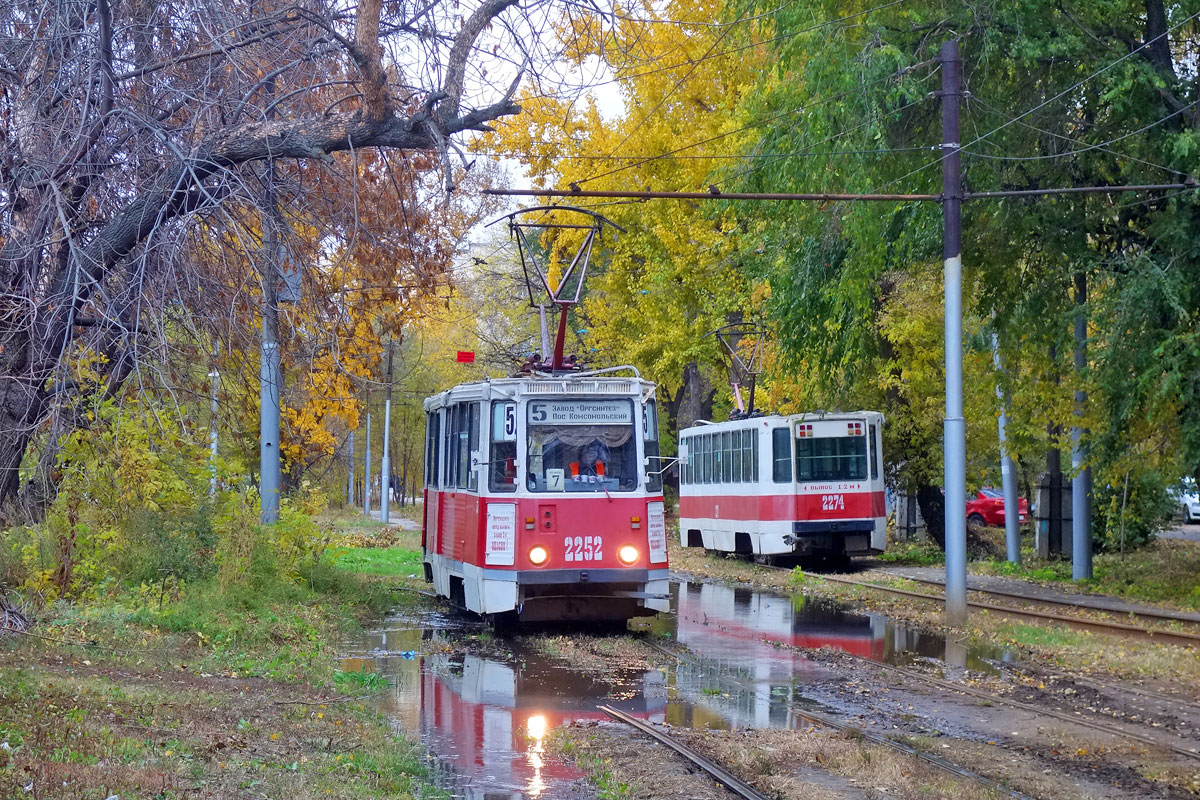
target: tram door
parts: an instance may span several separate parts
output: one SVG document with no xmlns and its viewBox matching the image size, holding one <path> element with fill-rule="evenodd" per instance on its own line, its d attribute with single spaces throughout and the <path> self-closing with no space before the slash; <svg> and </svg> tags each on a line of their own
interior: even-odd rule
<svg viewBox="0 0 1200 800">
<path fill-rule="evenodd" d="M 425 460 L 425 499 L 423 510 L 424 523 L 423 528 L 423 546 L 426 552 L 435 554 L 439 552 L 438 542 L 440 535 L 440 511 L 441 505 L 439 493 L 440 457 L 440 424 L 441 413 L 431 411 L 427 416 L 427 422 Z"/>
</svg>

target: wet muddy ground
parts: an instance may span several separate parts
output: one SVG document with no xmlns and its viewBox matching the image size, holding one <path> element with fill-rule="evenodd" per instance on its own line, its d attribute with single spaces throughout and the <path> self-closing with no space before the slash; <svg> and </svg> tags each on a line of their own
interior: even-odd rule
<svg viewBox="0 0 1200 800">
<path fill-rule="evenodd" d="M 1141 744 L 890 672 L 876 665 L 897 665 L 1025 703 L 1110 717 L 1130 727 L 1200 748 L 1200 708 L 1130 700 L 1054 675 L 1027 672 L 1003 649 L 974 648 L 870 614 L 856 614 L 823 602 L 723 584 L 680 581 L 672 585 L 672 613 L 634 622 L 632 634 L 544 630 L 510 638 L 495 636 L 476 619 L 433 609 L 390 618 L 363 638 L 345 644 L 344 669 L 373 671 L 389 678 L 380 706 L 405 732 L 422 738 L 442 786 L 457 798 L 594 798 L 598 785 L 610 796 L 675 798 L 720 796 L 705 776 L 604 716 L 595 706 L 605 704 L 672 729 L 764 791 L 779 797 L 982 797 L 1005 796 L 843 733 L 817 727 L 802 712 L 830 717 L 961 763 L 1034 797 L 1186 797 L 1200 765 Z"/>
</svg>

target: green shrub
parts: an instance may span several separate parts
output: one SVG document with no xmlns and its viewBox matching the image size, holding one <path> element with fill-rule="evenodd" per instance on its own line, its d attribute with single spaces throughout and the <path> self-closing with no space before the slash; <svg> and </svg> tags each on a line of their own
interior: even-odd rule
<svg viewBox="0 0 1200 800">
<path fill-rule="evenodd" d="M 1170 518 L 1177 506 L 1168 495 L 1168 485 L 1157 471 L 1142 474 L 1130 476 L 1127 489 L 1123 480 L 1113 485 L 1097 481 L 1093 488 L 1093 519 L 1095 540 L 1099 549 L 1105 551 L 1134 548 L 1147 544 Z"/>
<path fill-rule="evenodd" d="M 137 582 L 153 582 L 168 576 L 181 579 L 203 579 L 215 574 L 216 565 L 217 534 L 214 528 L 212 504 L 204 502 L 194 508 L 175 513 L 146 509 L 138 509 L 132 513 L 125 527 L 128 547 L 121 570 L 121 577 Z"/>
</svg>

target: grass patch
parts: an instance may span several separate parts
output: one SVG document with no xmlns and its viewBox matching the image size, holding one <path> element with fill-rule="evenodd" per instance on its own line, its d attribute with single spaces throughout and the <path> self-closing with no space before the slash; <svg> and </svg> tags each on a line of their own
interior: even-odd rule
<svg viewBox="0 0 1200 800">
<path fill-rule="evenodd" d="M 366 703 L 255 680 L 204 679 L 197 675 L 138 669 L 112 674 L 100 663 L 68 662 L 61 666 L 0 667 L 0 739 L 9 745 L 0 749 L 0 796 L 52 798 L 243 796 L 322 798 L 434 797 L 420 749 L 396 735 Z"/>
<path fill-rule="evenodd" d="M 1079 583 L 1071 582 L 1071 562 L 1062 560 L 1047 561 L 1028 558 L 1019 566 L 1003 561 L 976 562 L 971 569 L 978 573 L 1008 575 L 1030 580 L 1072 584 L 1091 591 L 1192 610 L 1200 610 L 1200 543 L 1176 540 L 1159 539 L 1140 549 L 1119 553 L 1101 553 L 1093 557 L 1093 578 Z"/>
<path fill-rule="evenodd" d="M 331 565 L 339 570 L 352 573 L 379 576 L 409 577 L 418 578 L 423 575 L 423 563 L 421 551 L 394 547 L 382 548 L 355 548 L 348 547 L 331 550 L 327 556 Z"/>
<path fill-rule="evenodd" d="M 1086 641 L 1086 637 L 1071 629 L 1063 627 L 1052 627 L 1003 622 L 996 627 L 994 633 L 1011 644 L 1022 647 L 1056 647 L 1077 646 Z"/>
<path fill-rule="evenodd" d="M 883 553 L 876 556 L 879 560 L 898 565 L 911 566 L 926 566 L 943 564 L 945 559 L 943 552 L 935 543 L 925 538 L 899 542 L 889 542 L 887 550 Z"/>
<path fill-rule="evenodd" d="M 386 689 L 389 685 L 387 679 L 373 672 L 359 671 L 345 671 L 339 670 L 334 673 L 333 682 L 336 687 L 343 691 L 364 691 L 377 692 Z"/>
<path fill-rule="evenodd" d="M 64 798 L 231 796 L 314 798 L 436 797 L 421 749 L 398 734 L 362 695 L 386 687 L 386 680 L 374 674 L 339 672 L 336 642 L 397 602 L 394 593 L 383 583 L 334 566 L 326 559 L 283 576 L 281 569 L 251 570 L 238 582 L 172 580 L 150 586 L 106 585 L 91 602 L 57 602 L 39 611 L 32 636 L 0 636 L 0 743 L 0 797 Z"/>
</svg>

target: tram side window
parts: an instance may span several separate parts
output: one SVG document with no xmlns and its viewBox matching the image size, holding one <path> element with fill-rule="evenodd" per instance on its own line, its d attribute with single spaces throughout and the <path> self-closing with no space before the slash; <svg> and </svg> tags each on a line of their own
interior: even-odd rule
<svg viewBox="0 0 1200 800">
<path fill-rule="evenodd" d="M 460 450 L 459 457 L 460 461 L 458 486 L 472 491 L 477 490 L 477 473 L 472 464 L 472 454 L 478 449 L 479 441 L 479 403 L 468 403 L 460 406 L 461 429 L 459 434 Z"/>
<path fill-rule="evenodd" d="M 706 435 L 709 466 L 708 483 L 719 483 L 721 478 L 722 458 L 720 443 L 720 434 L 710 434 Z"/>
<path fill-rule="evenodd" d="M 491 408 L 491 426 L 489 460 L 489 490 L 495 492 L 512 492 L 516 490 L 516 404 L 507 402 L 493 402 Z"/>
<path fill-rule="evenodd" d="M 656 402 L 650 401 L 642 408 L 643 418 L 643 439 L 644 455 L 648 462 L 646 478 L 646 490 L 650 492 L 658 492 L 662 490 L 662 478 L 663 462 L 660 457 Z"/>
<path fill-rule="evenodd" d="M 750 436 L 751 470 L 750 481 L 757 482 L 759 478 L 758 455 L 758 430 L 752 430 L 748 432 Z"/>
<path fill-rule="evenodd" d="M 741 479 L 744 483 L 753 481 L 752 472 L 752 460 L 753 458 L 751 449 L 754 436 L 754 430 L 743 430 L 741 433 L 741 439 L 739 447 L 741 454 Z"/>
<path fill-rule="evenodd" d="M 438 458 L 439 448 L 438 412 L 429 412 L 427 416 L 427 421 L 425 463 L 425 486 L 432 488 L 437 487 L 439 462 Z"/>
<path fill-rule="evenodd" d="M 872 471 L 870 476 L 872 480 L 881 476 L 883 472 L 882 461 L 881 444 L 877 425 L 871 424 L 869 428 L 870 443 L 873 453 L 871 464 Z"/>
<path fill-rule="evenodd" d="M 444 488 L 450 488 L 456 485 L 457 453 L 457 433 L 455 427 L 456 421 L 455 406 L 449 406 L 443 411 L 442 438 L 442 460 L 443 464 L 442 479 L 440 485 Z"/>
<path fill-rule="evenodd" d="M 713 438 L 711 434 L 706 434 L 702 437 L 704 452 L 704 468 L 703 483 L 713 483 L 714 465 L 714 453 L 712 443 Z"/>
<path fill-rule="evenodd" d="M 686 485 L 690 483 L 691 479 L 691 466 L 694 458 L 691 441 L 688 437 L 681 439 L 681 452 L 687 452 L 687 457 L 686 461 L 681 459 L 680 464 L 680 481 L 682 485 Z"/>
<path fill-rule="evenodd" d="M 733 431 L 726 434 L 730 439 L 730 480 L 734 483 L 738 483 L 742 482 L 742 432 L 738 431 Z"/>
<path fill-rule="evenodd" d="M 791 449 L 791 433 L 788 427 L 772 429 L 773 461 L 773 481 L 779 483 L 792 482 Z"/>
</svg>

